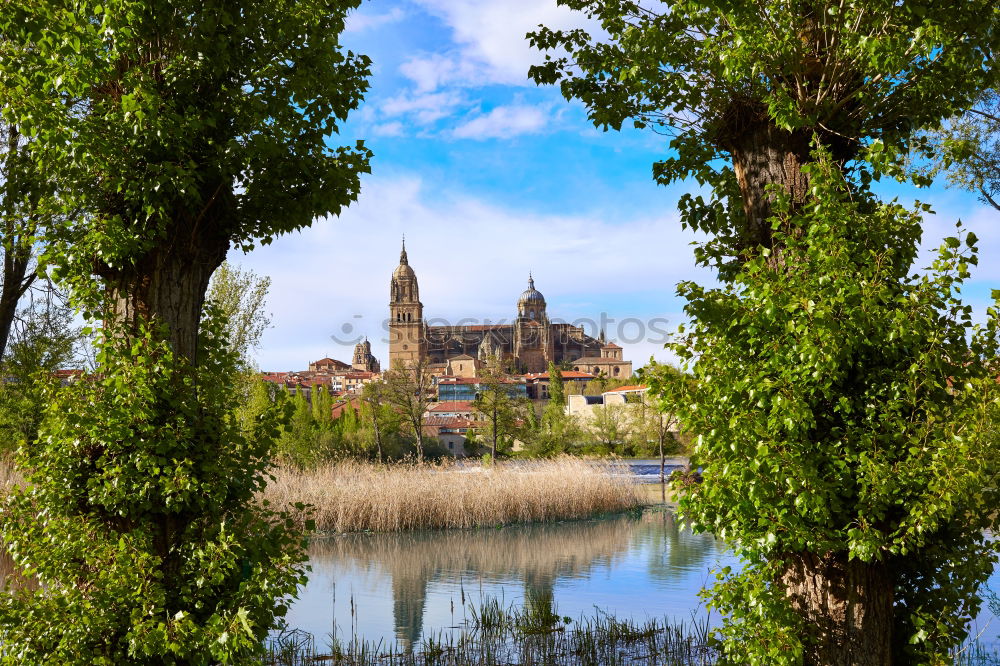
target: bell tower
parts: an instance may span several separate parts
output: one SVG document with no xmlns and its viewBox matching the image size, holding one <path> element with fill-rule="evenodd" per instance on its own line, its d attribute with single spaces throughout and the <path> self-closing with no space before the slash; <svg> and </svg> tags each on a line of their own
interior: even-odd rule
<svg viewBox="0 0 1000 666">
<path fill-rule="evenodd" d="M 408 261 L 404 237 L 399 264 L 393 273 L 390 286 L 389 355 L 390 369 L 398 364 L 413 365 L 426 357 L 426 338 L 422 313 L 422 304 L 419 300 L 419 290 L 416 276 Z"/>
<path fill-rule="evenodd" d="M 523 292 L 518 301 L 517 309 L 518 313 L 514 323 L 514 355 L 523 370 L 529 372 L 542 372 L 546 370 L 548 361 L 553 358 L 553 344 L 550 325 L 546 311 L 546 303 L 544 297 L 535 287 L 533 278 L 529 273 L 528 289 Z"/>
</svg>

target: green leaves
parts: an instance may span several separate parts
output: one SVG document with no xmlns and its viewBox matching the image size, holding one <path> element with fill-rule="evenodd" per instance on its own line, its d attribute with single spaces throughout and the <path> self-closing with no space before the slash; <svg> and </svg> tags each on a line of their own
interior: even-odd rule
<svg viewBox="0 0 1000 666">
<path fill-rule="evenodd" d="M 14 560 L 43 586 L 0 595 L 0 640 L 23 660 L 34 663 L 55 659 L 61 663 L 148 663 L 148 659 L 201 663 L 240 662 L 259 652 L 263 637 L 277 617 L 276 600 L 293 594 L 304 578 L 302 536 L 286 523 L 287 515 L 255 504 L 255 497 L 264 487 L 274 436 L 283 414 L 279 404 L 260 415 L 250 433 L 236 417 L 238 394 L 231 389 L 238 372 L 235 355 L 227 351 L 226 323 L 211 310 L 202 332 L 202 361 L 197 371 L 176 355 L 152 327 L 131 339 L 105 329 L 100 347 L 101 372 L 50 395 L 52 404 L 35 445 L 23 447 L 18 454 L 32 484 L 8 500 L 0 533 Z"/>
<path fill-rule="evenodd" d="M 966 234 L 946 239 L 930 273 L 911 275 L 921 228 L 919 215 L 894 204 L 879 204 L 853 194 L 835 170 L 822 160 L 808 169 L 815 198 L 798 214 L 778 205 L 780 263 L 765 254 L 747 261 L 728 284 L 713 290 L 682 284 L 692 325 L 671 348 L 687 361 L 692 380 L 678 404 L 680 423 L 701 436 L 691 463 L 704 469 L 704 484 L 680 488 L 682 509 L 698 528 L 724 535 L 751 564 L 746 578 L 732 578 L 713 593 L 729 614 L 725 633 L 745 646 L 763 633 L 786 636 L 786 602 L 750 581 L 788 553 L 842 554 L 848 561 L 887 562 L 900 571 L 896 586 L 899 636 L 919 635 L 916 655 L 942 654 L 965 634 L 961 620 L 978 604 L 974 591 L 991 569 L 982 531 L 995 525 L 1000 477 L 1000 444 L 995 425 L 998 401 L 995 360 L 1000 349 L 997 319 L 975 327 L 957 293 L 975 258 L 976 237 Z M 950 618 L 939 626 L 917 625 L 934 597 L 938 615 Z"/>
</svg>

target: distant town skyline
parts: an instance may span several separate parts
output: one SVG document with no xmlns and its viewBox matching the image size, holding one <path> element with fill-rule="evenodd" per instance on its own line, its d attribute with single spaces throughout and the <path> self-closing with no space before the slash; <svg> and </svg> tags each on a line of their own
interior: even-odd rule
<svg viewBox="0 0 1000 666">
<path fill-rule="evenodd" d="M 246 255 L 231 250 L 229 260 L 273 278 L 269 306 L 274 326 L 265 333 L 255 359 L 263 370 L 292 370 L 326 356 L 350 362 L 355 340 L 341 345 L 344 324 L 371 340 L 373 353 L 385 363 L 388 356 L 383 333 L 390 274 L 398 261 L 399 240 L 405 232 L 413 266 L 420 272 L 421 299 L 434 306 L 428 315 L 446 319 L 511 317 L 530 270 L 557 315 L 567 321 L 604 314 L 613 320 L 666 318 L 674 327 L 683 320 L 683 303 L 675 295 L 675 284 L 684 279 L 712 285 L 712 272 L 694 265 L 691 243 L 704 239 L 680 228 L 675 202 L 684 191 L 699 191 L 693 183 L 660 188 L 652 180 L 652 163 L 667 156 L 668 137 L 635 130 L 602 133 L 592 127 L 579 104 L 567 104 L 555 88 L 537 89 L 525 76 L 529 65 L 540 60 L 523 37 L 539 23 L 572 27 L 582 20 L 551 2 L 536 0 L 385 0 L 366 4 L 350 18 L 344 44 L 374 59 L 372 86 L 367 99 L 335 139 L 337 145 L 363 138 L 374 153 L 371 175 L 364 178 L 361 198 L 338 219 L 318 221 L 312 228 L 281 238 Z M 922 190 L 893 183 L 880 186 L 881 194 L 930 203 L 938 214 L 925 225 L 924 249 L 936 247 L 959 218 L 981 238 L 982 262 L 962 293 L 981 316 L 993 288 L 1000 287 L 1000 216 L 968 193 L 937 186 Z M 660 344 L 619 342 L 638 368 L 652 355 L 670 361 Z"/>
</svg>

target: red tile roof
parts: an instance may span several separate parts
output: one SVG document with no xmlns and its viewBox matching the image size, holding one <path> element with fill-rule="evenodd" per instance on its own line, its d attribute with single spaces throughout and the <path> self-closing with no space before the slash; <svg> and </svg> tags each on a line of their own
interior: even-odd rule
<svg viewBox="0 0 1000 666">
<path fill-rule="evenodd" d="M 463 417 L 436 417 L 432 416 L 424 419 L 424 426 L 428 428 L 473 428 L 478 424 L 474 421 Z"/>
<path fill-rule="evenodd" d="M 332 418 L 335 419 L 339 418 L 347 408 L 349 404 L 354 410 L 358 410 L 360 407 L 360 397 L 352 397 L 347 400 L 336 404 L 332 407 L 331 414 Z"/>
<path fill-rule="evenodd" d="M 649 388 L 644 385 L 629 385 L 606 391 L 604 393 L 610 393 L 625 392 L 645 390 Z"/>
<path fill-rule="evenodd" d="M 442 401 L 429 406 L 428 411 L 433 412 L 471 412 L 473 409 L 473 402 L 469 401 Z"/>
<path fill-rule="evenodd" d="M 592 379 L 596 378 L 595 375 L 583 372 L 570 370 L 561 370 L 561 375 L 564 380 L 569 379 Z M 523 378 L 530 380 L 540 379 L 541 380 L 550 380 L 549 372 L 543 372 L 541 373 L 533 373 L 525 374 Z"/>
</svg>

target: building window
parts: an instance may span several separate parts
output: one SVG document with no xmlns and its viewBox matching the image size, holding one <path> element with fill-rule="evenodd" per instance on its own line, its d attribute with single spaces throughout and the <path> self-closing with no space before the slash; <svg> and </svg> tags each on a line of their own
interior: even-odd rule
<svg viewBox="0 0 1000 666">
<path fill-rule="evenodd" d="M 616 367 L 615 367 L 613 371 L 613 375 L 618 376 L 620 372 L 620 368 Z"/>
</svg>

